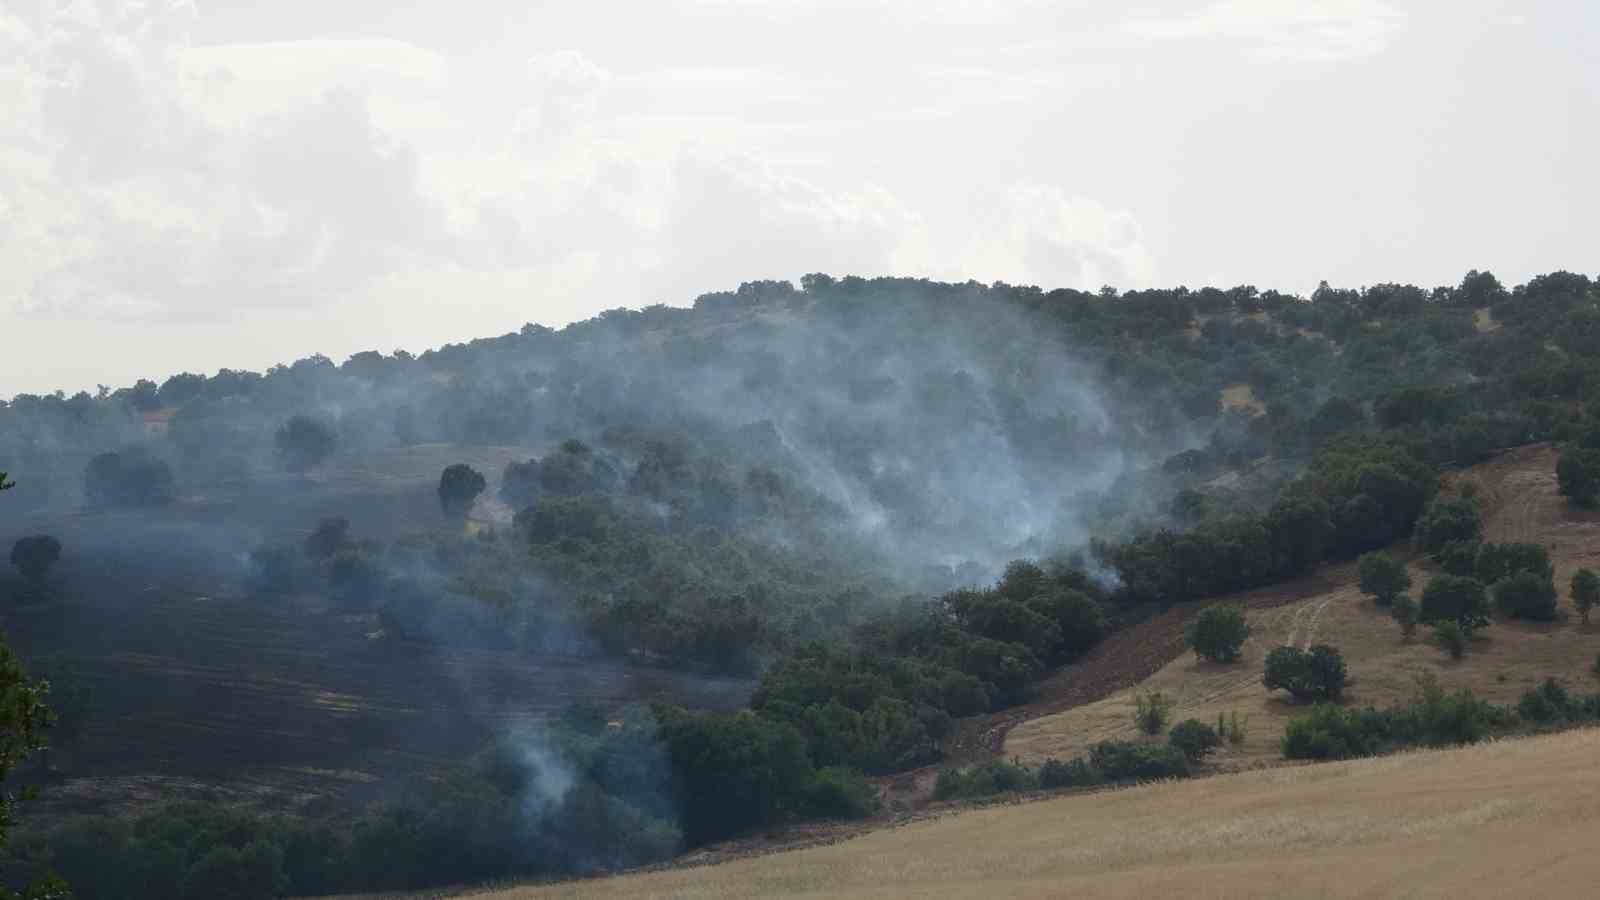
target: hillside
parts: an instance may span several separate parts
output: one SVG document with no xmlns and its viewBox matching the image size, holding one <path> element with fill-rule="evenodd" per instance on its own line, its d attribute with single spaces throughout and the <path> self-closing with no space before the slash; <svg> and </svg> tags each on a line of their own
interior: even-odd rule
<svg viewBox="0 0 1600 900">
<path fill-rule="evenodd" d="M 1510 450 L 1491 461 L 1446 476 L 1449 484 L 1474 483 L 1483 502 L 1485 541 L 1538 543 L 1548 548 L 1570 621 L 1550 624 L 1502 623 L 1490 628 L 1463 661 L 1453 662 L 1422 638 L 1406 643 L 1388 613 L 1359 592 L 1354 564 L 1332 566 L 1306 579 L 1234 598 L 1249 608 L 1253 632 L 1239 664 L 1221 665 L 1199 661 L 1183 652 L 1148 678 L 1093 703 L 1023 722 L 1008 732 L 1002 755 L 1036 763 L 1050 757 L 1073 758 L 1101 740 L 1136 738 L 1133 717 L 1136 693 L 1161 690 L 1175 701 L 1174 721 L 1192 717 L 1213 723 L 1221 713 L 1249 717 L 1249 735 L 1245 745 L 1220 752 L 1215 762 L 1226 769 L 1281 761 L 1278 741 L 1290 716 L 1303 712 L 1281 692 L 1268 692 L 1261 684 L 1262 659 L 1274 646 L 1328 643 L 1340 648 L 1350 669 L 1349 703 L 1383 707 L 1411 695 L 1417 675 L 1431 672 L 1446 689 L 1466 688 L 1496 703 L 1514 703 L 1519 695 L 1552 675 L 1580 688 L 1590 682 L 1596 652 L 1595 629 L 1582 627 L 1564 592 L 1575 569 L 1600 565 L 1600 514 L 1572 509 L 1557 492 L 1554 474 L 1557 452 L 1546 444 Z M 1424 560 L 1412 559 L 1410 567 L 1417 590 L 1436 569 Z M 1168 644 L 1168 653 L 1181 652 L 1181 644 Z"/>
<path fill-rule="evenodd" d="M 1382 703 L 1429 668 L 1505 700 L 1544 676 L 1582 677 L 1587 655 L 1575 626 L 1496 626 L 1463 665 L 1447 666 L 1353 594 L 1352 560 L 1379 547 L 1401 547 L 1441 501 L 1440 473 L 1472 466 L 1495 536 L 1555 541 L 1561 578 L 1582 558 L 1588 520 L 1565 512 L 1551 473 L 1600 482 L 1600 364 L 1584 335 L 1600 325 L 1600 300 L 1586 276 L 1555 272 L 1508 291 L 1486 272 L 1470 272 L 1456 288 L 1385 284 L 1300 298 L 1248 286 L 1120 292 L 814 276 L 701 296 L 692 309 L 615 310 L 558 331 L 540 327 L 423 353 L 304 359 L 260 373 L 180 374 L 97 395 L 20 395 L 0 406 L 0 459 L 17 484 L 0 507 L 0 539 L 26 552 L 0 579 L 7 636 L 66 711 L 49 758 L 23 773 L 46 788 L 21 851 L 0 862 L 0 880 L 57 868 L 85 900 L 121 896 L 120 873 L 161 864 L 162 891 L 261 867 L 282 895 L 401 889 L 612 871 L 859 832 L 920 814 L 941 768 L 1009 756 L 1037 760 L 1131 733 L 1130 690 L 1142 684 L 1175 694 L 1180 716 L 1238 712 L 1251 718 L 1248 743 L 1216 761 L 1223 770 L 1269 761 L 1289 706 L 1258 688 L 1260 655 L 1278 643 L 1348 645 L 1356 703 Z M 1218 597 L 1240 600 L 1258 626 L 1243 666 L 1201 667 L 1181 657 L 1185 621 Z"/>
<path fill-rule="evenodd" d="M 1584 893 L 1600 873 L 1591 837 L 1600 820 L 1600 780 L 1592 772 L 1600 731 L 1586 731 L 1349 762 L 1261 771 L 985 808 L 914 823 L 838 844 L 703 867 L 477 894 L 495 900 L 543 898 L 725 898 L 1060 897 L 1226 896 L 1230 898 L 1568 896 Z"/>
</svg>

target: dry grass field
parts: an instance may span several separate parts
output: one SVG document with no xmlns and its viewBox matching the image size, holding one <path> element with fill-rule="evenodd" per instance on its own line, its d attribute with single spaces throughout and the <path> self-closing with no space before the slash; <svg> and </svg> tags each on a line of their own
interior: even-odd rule
<svg viewBox="0 0 1600 900">
<path fill-rule="evenodd" d="M 1342 763 L 1282 768 L 980 809 L 876 832 L 848 842 L 709 866 L 479 894 L 498 900 L 545 898 L 653 898 L 1136 897 L 1172 896 L 1246 898 L 1585 896 L 1600 877 L 1592 836 L 1600 825 L 1600 730 L 1587 731 Z"/>
<path fill-rule="evenodd" d="M 1418 677 L 1431 672 L 1446 689 L 1467 688 L 1498 703 L 1514 702 L 1521 693 L 1551 675 L 1584 693 L 1595 688 L 1590 670 L 1600 649 L 1600 628 L 1584 629 L 1575 615 L 1566 623 L 1547 625 L 1499 623 L 1488 629 L 1462 662 L 1453 662 L 1426 641 L 1423 628 L 1414 642 L 1406 643 L 1388 613 L 1360 594 L 1353 563 L 1318 574 L 1334 587 L 1291 604 L 1250 612 L 1253 634 L 1239 663 L 1226 665 L 1198 662 L 1191 654 L 1174 659 L 1141 684 L 1093 703 L 1019 724 L 1006 736 L 1004 754 L 1028 762 L 1079 756 L 1101 739 L 1138 739 L 1133 723 L 1136 692 L 1161 690 L 1175 701 L 1173 722 L 1192 717 L 1214 723 L 1220 713 L 1249 718 L 1245 745 L 1220 752 L 1214 763 L 1225 771 L 1279 761 L 1278 741 L 1289 718 L 1302 711 L 1282 692 L 1268 693 L 1261 684 L 1262 660 L 1275 645 L 1329 643 L 1342 650 L 1352 678 L 1348 703 L 1381 706 L 1409 697 Z M 1538 542 L 1549 548 L 1564 601 L 1571 573 L 1581 566 L 1600 568 L 1600 517 L 1570 510 L 1557 492 L 1554 476 L 1556 452 L 1546 444 L 1516 449 L 1490 462 L 1450 476 L 1451 485 L 1467 480 L 1477 484 L 1485 509 L 1485 536 L 1487 540 Z M 1413 596 L 1420 592 L 1431 572 L 1413 561 Z"/>
</svg>

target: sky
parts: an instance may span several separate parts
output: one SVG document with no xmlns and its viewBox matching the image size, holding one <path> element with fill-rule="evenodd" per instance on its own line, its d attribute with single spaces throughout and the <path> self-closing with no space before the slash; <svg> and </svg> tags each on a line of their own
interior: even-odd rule
<svg viewBox="0 0 1600 900">
<path fill-rule="evenodd" d="M 519 0 L 0 0 L 0 397 L 231 368 L 257 369 L 311 355 L 421 349 L 541 324 L 556 327 L 616 306 L 677 305 L 745 281 L 826 272 L 1096 289 L 1251 284 L 1308 294 L 1321 280 L 1350 288 L 1384 281 L 1454 284 L 1468 268 L 1491 269 L 1510 285 L 1557 268 L 1596 274 L 1600 176 L 1600 3 L 1399 0 L 673 0 L 554 2 Z"/>
</svg>

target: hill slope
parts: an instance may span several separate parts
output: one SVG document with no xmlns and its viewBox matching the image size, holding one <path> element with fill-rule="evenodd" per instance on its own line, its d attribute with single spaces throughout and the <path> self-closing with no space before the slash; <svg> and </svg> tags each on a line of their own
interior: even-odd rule
<svg viewBox="0 0 1600 900">
<path fill-rule="evenodd" d="M 1600 822 L 1600 781 L 1591 764 L 1600 747 L 1600 731 L 1590 731 L 1343 763 L 1255 772 L 984 809 L 885 831 L 845 843 L 719 865 L 485 894 L 485 898 L 806 897 L 1145 897 L 1195 894 L 1234 897 L 1425 897 L 1570 895 L 1600 875 L 1589 837 Z"/>
<path fill-rule="evenodd" d="M 1095 702 L 1020 723 L 1007 734 L 1003 754 L 1030 762 L 1081 755 L 1096 741 L 1137 738 L 1133 722 L 1136 693 L 1161 690 L 1175 701 L 1173 722 L 1192 717 L 1214 722 L 1219 713 L 1249 716 L 1249 736 L 1244 746 L 1219 754 L 1218 765 L 1232 768 L 1280 761 L 1278 742 L 1289 717 L 1302 711 L 1281 692 L 1268 692 L 1261 684 L 1262 660 L 1274 646 L 1328 643 L 1341 649 L 1353 678 L 1348 703 L 1382 707 L 1411 695 L 1416 677 L 1431 672 L 1446 689 L 1466 688 L 1496 703 L 1514 703 L 1520 694 L 1552 675 L 1574 686 L 1586 686 L 1597 647 L 1593 631 L 1580 625 L 1575 615 L 1565 624 L 1500 623 L 1489 629 L 1463 662 L 1451 662 L 1420 635 L 1414 642 L 1404 642 L 1389 614 L 1360 593 L 1354 563 L 1321 570 L 1315 577 L 1244 595 L 1254 631 L 1239 664 L 1223 665 L 1201 662 L 1186 654 L 1169 661 L 1146 680 Z M 1573 570 L 1600 565 L 1600 516 L 1571 509 L 1557 491 L 1553 473 L 1557 452 L 1546 444 L 1511 450 L 1494 460 L 1448 476 L 1450 481 L 1477 483 L 1484 505 L 1484 537 L 1491 542 L 1537 542 L 1549 549 L 1558 586 L 1564 595 Z M 1410 564 L 1414 593 L 1418 593 L 1433 571 L 1416 559 Z"/>
</svg>

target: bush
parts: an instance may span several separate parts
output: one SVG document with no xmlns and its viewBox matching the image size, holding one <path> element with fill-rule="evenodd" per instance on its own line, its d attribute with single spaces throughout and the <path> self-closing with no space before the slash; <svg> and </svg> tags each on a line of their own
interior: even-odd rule
<svg viewBox="0 0 1600 900">
<path fill-rule="evenodd" d="M 1582 568 L 1575 572 L 1571 580 L 1571 598 L 1584 624 L 1588 625 L 1590 612 L 1596 605 L 1600 605 L 1600 576 L 1590 569 Z"/>
<path fill-rule="evenodd" d="M 1142 732 L 1151 735 L 1159 735 L 1169 721 L 1172 703 L 1162 692 L 1141 693 L 1136 696 L 1136 704 L 1135 723 Z"/>
<path fill-rule="evenodd" d="M 1347 680 L 1347 670 L 1339 650 L 1329 645 L 1316 645 L 1308 652 L 1289 646 L 1276 647 L 1266 658 L 1263 683 L 1268 690 L 1283 688 L 1299 701 L 1335 701 L 1340 698 Z"/>
<path fill-rule="evenodd" d="M 1465 577 L 1473 577 L 1476 572 L 1478 555 L 1482 544 L 1478 541 L 1455 541 L 1446 544 L 1433 556 L 1442 570 L 1449 574 Z"/>
<path fill-rule="evenodd" d="M 1431 502 L 1426 511 L 1417 522 L 1415 529 L 1415 540 L 1419 548 L 1430 554 L 1436 553 L 1451 542 L 1479 540 L 1481 532 L 1481 522 L 1477 500 L 1463 497 L 1440 497 Z"/>
<path fill-rule="evenodd" d="M 1594 508 L 1600 500 L 1600 450 L 1576 447 L 1563 450 L 1556 468 L 1559 490 L 1573 505 L 1584 508 Z"/>
<path fill-rule="evenodd" d="M 1571 697 L 1564 687 L 1553 678 L 1547 678 L 1540 686 L 1524 693 L 1519 701 L 1517 709 L 1519 715 L 1524 721 L 1539 725 L 1546 725 L 1567 720 L 1576 710 Z"/>
<path fill-rule="evenodd" d="M 466 516 L 471 509 L 477 497 L 486 487 L 487 482 L 483 475 L 466 464 L 455 464 L 443 469 L 436 491 L 446 518 L 458 519 Z"/>
<path fill-rule="evenodd" d="M 1530 543 L 1481 543 L 1479 547 L 1474 566 L 1474 577 L 1486 584 L 1492 584 L 1519 573 L 1530 572 L 1548 579 L 1553 578 L 1554 570 L 1546 550 L 1542 545 Z"/>
<path fill-rule="evenodd" d="M 1377 753 L 1387 735 L 1387 724 L 1382 714 L 1374 710 L 1348 710 L 1332 704 L 1318 704 L 1307 714 L 1290 720 L 1281 743 L 1283 755 L 1291 759 L 1344 759 Z"/>
<path fill-rule="evenodd" d="M 1390 711 L 1388 715 L 1392 737 L 1397 743 L 1445 746 L 1475 742 L 1495 731 L 1508 729 L 1515 723 L 1509 709 L 1491 704 L 1474 696 L 1470 691 L 1463 690 L 1447 695 L 1431 675 L 1419 679 L 1416 693 L 1408 704 Z"/>
<path fill-rule="evenodd" d="M 818 771 L 807 792 L 806 814 L 812 817 L 834 819 L 856 819 L 868 817 L 877 811 L 879 804 L 877 793 L 870 782 L 858 770 L 842 767 L 828 767 Z"/>
<path fill-rule="evenodd" d="M 1038 773 L 1039 787 L 1046 789 L 1092 786 L 1104 782 L 1103 776 L 1084 759 L 1076 759 L 1066 762 L 1050 758 L 1041 767 Z"/>
<path fill-rule="evenodd" d="M 1535 621 L 1552 621 L 1557 618 L 1558 598 L 1551 576 L 1531 571 L 1521 571 L 1497 582 L 1492 589 L 1496 608 L 1502 616 Z"/>
<path fill-rule="evenodd" d="M 752 829 L 772 825 L 804 809 L 809 801 L 807 793 L 814 776 L 803 737 L 794 727 L 747 712 L 730 715 L 689 714 L 663 707 L 657 711 L 661 737 L 671 764 L 685 837 L 693 846 L 724 838 Z"/>
<path fill-rule="evenodd" d="M 1021 765 L 996 760 L 965 769 L 948 769 L 941 771 L 936 781 L 934 795 L 936 800 L 968 799 L 994 795 L 999 793 L 1032 790 L 1040 787 L 1040 781 L 1033 771 Z"/>
<path fill-rule="evenodd" d="M 1188 760 L 1180 750 L 1169 745 L 1138 744 L 1126 742 L 1106 741 L 1095 745 L 1091 750 L 1089 765 L 1109 781 L 1140 780 L 1182 777 L 1188 775 Z"/>
<path fill-rule="evenodd" d="M 275 446 L 286 470 L 292 473 L 304 473 L 318 466 L 332 454 L 337 444 L 337 438 L 333 427 L 316 419 L 298 414 L 286 421 L 275 434 Z"/>
<path fill-rule="evenodd" d="M 1391 614 L 1401 629 L 1403 637 L 1408 641 L 1413 638 L 1420 617 L 1420 610 L 1416 602 L 1408 595 L 1403 594 L 1396 598 L 1391 610 Z"/>
<path fill-rule="evenodd" d="M 1245 618 L 1243 609 L 1231 603 L 1208 607 L 1187 627 L 1186 638 L 1198 657 L 1217 662 L 1232 662 L 1238 660 L 1242 646 L 1250 634 L 1250 628 Z"/>
<path fill-rule="evenodd" d="M 1460 624 L 1452 620 L 1447 620 L 1434 625 L 1432 633 L 1433 642 L 1453 659 L 1459 660 L 1464 657 L 1467 647 L 1467 632 L 1461 628 Z"/>
<path fill-rule="evenodd" d="M 1374 597 L 1379 606 L 1391 605 L 1396 597 L 1408 590 L 1412 581 L 1404 564 L 1386 553 L 1379 551 L 1366 554 L 1361 557 L 1358 565 L 1360 588 L 1363 592 Z"/>
<path fill-rule="evenodd" d="M 177 498 L 172 470 L 167 463 L 139 452 L 117 453 L 99 454 L 91 460 L 85 471 L 84 498 L 91 507 L 147 508 L 171 504 Z"/>
<path fill-rule="evenodd" d="M 1221 746 L 1221 737 L 1213 727 L 1196 719 L 1188 719 L 1173 727 L 1168 738 L 1169 745 L 1179 750 L 1191 762 L 1197 762 Z"/>
<path fill-rule="evenodd" d="M 1424 590 L 1420 606 L 1419 621 L 1426 623 L 1452 621 L 1458 624 L 1463 631 L 1468 633 L 1488 623 L 1488 601 L 1483 584 L 1474 579 L 1445 574 L 1433 577 Z"/>
</svg>

